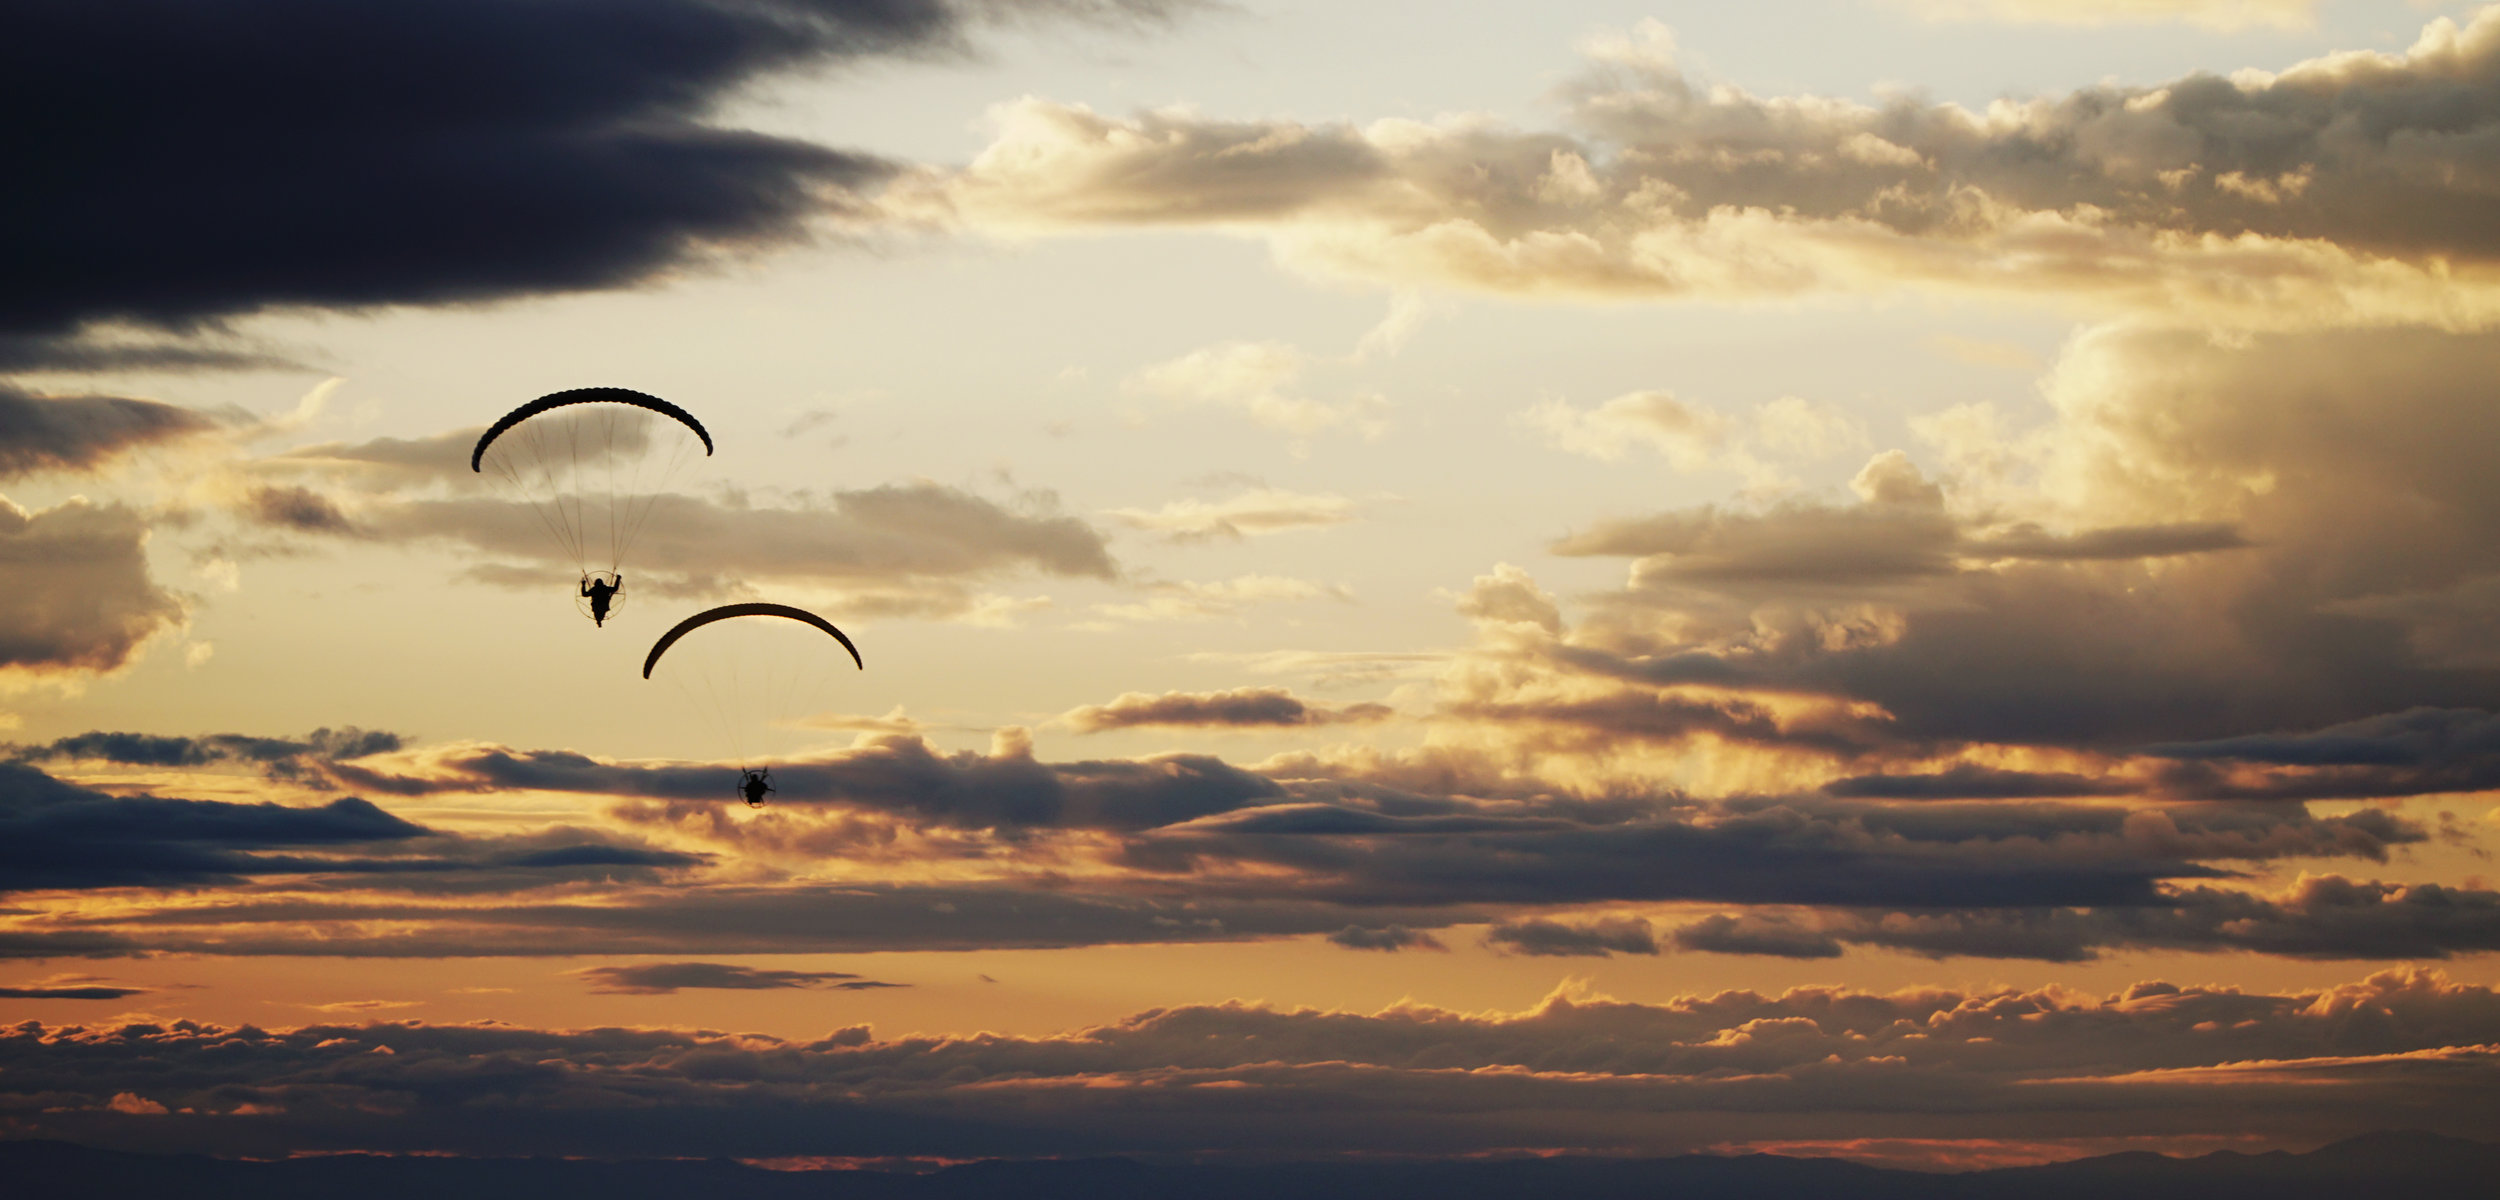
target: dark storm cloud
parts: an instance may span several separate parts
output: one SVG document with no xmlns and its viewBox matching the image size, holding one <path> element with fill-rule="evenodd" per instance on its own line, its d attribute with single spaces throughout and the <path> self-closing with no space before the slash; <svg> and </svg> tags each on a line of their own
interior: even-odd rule
<svg viewBox="0 0 2500 1200">
<path fill-rule="evenodd" d="M 1493 927 L 1485 934 L 1486 943 L 1508 953 L 1532 956 L 1606 956 L 1613 953 L 1654 955 L 1660 951 L 1650 922 L 1637 918 L 1604 918 L 1589 922 L 1576 923 L 1539 919 L 1510 922 Z"/>
<path fill-rule="evenodd" d="M 678 1029 L 540 1030 L 507 1025 L 331 1024 L 279 1031 L 194 1024 L 50 1027 L 31 1022 L 0 1032 L 0 1101 L 27 1135 L 119 1147 L 279 1156 L 322 1149 L 617 1156 L 981 1155 L 1479 1153 L 1486 1147 L 1672 1154 L 1755 1140 L 1955 1137 L 2015 1140 L 2181 1135 L 2293 1140 L 2402 1125 L 2471 1135 L 2499 1120 L 2500 996 L 2429 971 L 2396 970 L 2330 989 L 2274 994 L 2146 981 L 2098 998 L 2062 989 L 1729 991 L 1644 1004 L 1559 992 L 1524 1012 L 1461 1013 L 1408 1002 L 1368 1014 L 1234 1002 L 1161 1008 L 1057 1036 L 880 1037 L 857 1026 L 811 1041 Z"/>
<path fill-rule="evenodd" d="M 87 322 L 118 320 L 182 329 L 276 305 L 345 306 L 452 302 L 630 284 L 725 249 L 800 237 L 808 220 L 892 169 L 874 157 L 713 125 L 708 115 L 765 75 L 874 56 L 955 52 L 972 21 L 1026 16 L 1153 17 L 1171 6 L 1148 0 L 1027 4 L 936 0 L 446 0 L 338 5 L 319 0 L 139 0 L 110 6 L 30 0 L 0 18 L 0 106 L 15 115 L 0 136 L 14 182 L 0 198 L 0 258 L 12 267 L 0 332 L 62 335 Z"/>
<path fill-rule="evenodd" d="M 217 422 L 194 410 L 142 399 L 99 395 L 64 396 L 37 394 L 0 382 L 0 479 L 46 470 L 82 470 L 96 466 L 129 449 L 176 440 L 217 428 Z"/>
<path fill-rule="evenodd" d="M 146 639 L 183 621 L 185 604 L 150 578 L 144 547 L 149 528 L 139 514 L 121 505 L 98 505 L 77 497 L 54 508 L 30 512 L 0 497 L 0 572 L 8 583 L 0 589 L 0 668 L 19 668 L 38 673 L 111 671 L 128 663 Z"/>
<path fill-rule="evenodd" d="M 1211 693 L 1166 692 L 1159 695 L 1127 692 L 1108 704 L 1083 706 L 1062 715 L 1060 720 L 1079 733 L 1148 726 L 1222 728 L 1301 727 L 1387 719 L 1394 711 L 1382 704 L 1365 703 L 1333 708 L 1311 704 L 1278 687 L 1247 687 Z"/>
<path fill-rule="evenodd" d="M 829 988 L 837 990 L 862 990 L 909 986 L 866 979 L 854 973 L 798 971 L 701 962 L 672 962 L 593 968 L 578 973 L 593 984 L 591 991 L 609 994 L 657 995 L 673 994 L 682 989 L 766 990 L 804 988 Z"/>
</svg>

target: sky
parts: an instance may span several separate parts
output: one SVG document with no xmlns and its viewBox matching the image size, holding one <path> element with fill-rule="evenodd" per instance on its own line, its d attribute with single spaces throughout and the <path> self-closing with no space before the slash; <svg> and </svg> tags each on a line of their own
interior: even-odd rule
<svg viewBox="0 0 2500 1200">
<path fill-rule="evenodd" d="M 0 17 L 9 184 L 0 199 L 0 1136 L 251 1157 L 330 1152 L 718 1156 L 781 1164 L 1120 1154 L 1195 1158 L 1774 1151 L 1951 1170 L 2142 1150 L 2297 1149 L 2383 1128 L 2479 1136 L 2500 1125 L 2500 650 L 2500 403 L 2500 7 L 2395 0 L 1780 0 L 1755 3 L 1076 0 L 30 1 Z M 468 468 L 487 426 L 540 395 L 595 386 L 658 396 L 701 424 L 599 425 L 599 403 L 543 414 L 546 503 L 640 505 L 631 542 L 577 556 L 516 479 Z M 684 617 L 749 600 L 821 613 L 861 655 L 796 622 L 740 617 L 644 657 Z M 625 580 L 603 623 L 578 595 L 589 571 Z"/>
</svg>

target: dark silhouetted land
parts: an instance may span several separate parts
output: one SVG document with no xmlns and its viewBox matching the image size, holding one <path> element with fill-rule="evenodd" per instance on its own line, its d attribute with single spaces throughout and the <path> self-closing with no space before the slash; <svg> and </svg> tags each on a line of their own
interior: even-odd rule
<svg viewBox="0 0 2500 1200">
<path fill-rule="evenodd" d="M 2311 1153 L 2213 1154 L 2189 1159 L 2134 1152 L 2045 1166 L 1944 1174 L 1885 1169 L 1836 1160 L 1753 1156 L 1625 1160 L 1578 1158 L 1349 1164 L 1177 1165 L 1118 1159 L 982 1162 L 925 1174 L 860 1171 L 772 1171 L 728 1161 L 601 1161 L 343 1155 L 268 1162 L 114 1152 L 49 1141 L 0 1142 L 0 1175 L 10 1195 L 63 1200 L 146 1197 L 395 1200 L 457 1196 L 467 1200 L 543 1200 L 555 1196 L 621 1200 L 1128 1200 L 1275 1200 L 1479 1200 L 1562 1197 L 1572 1200 L 2047 1200 L 2347 1200 L 2357 1194 L 2403 1195 L 2409 1200 L 2484 1199 L 2500 1193 L 2500 1146 L 2421 1133 L 2379 1133 L 2336 1143 Z"/>
</svg>

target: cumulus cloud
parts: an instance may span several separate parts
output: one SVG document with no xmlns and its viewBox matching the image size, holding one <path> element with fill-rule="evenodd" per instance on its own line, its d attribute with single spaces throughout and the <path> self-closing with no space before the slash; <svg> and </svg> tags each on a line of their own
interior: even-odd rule
<svg viewBox="0 0 2500 1200">
<path fill-rule="evenodd" d="M 1553 543 L 1556 553 L 1630 558 L 1626 587 L 1584 597 L 1585 616 L 1538 639 L 1485 640 L 1457 692 L 1473 704 L 1519 704 L 1563 695 L 1580 704 L 1653 705 L 1659 689 L 1716 689 L 1702 700 L 1730 709 L 1816 696 L 1855 727 L 1910 747 L 2003 742 L 2119 751 L 2345 724 L 2424 707 L 2482 712 L 2500 709 L 2500 667 L 2478 633 L 2500 614 L 2500 493 L 2469 447 L 2496 436 L 2479 390 L 2500 349 L 2492 335 L 2389 329 L 2223 339 L 2179 330 L 2108 328 L 2079 335 L 2045 385 L 2055 417 L 2037 430 L 2006 431 L 1977 420 L 1936 427 L 1943 466 L 1931 473 L 1899 450 L 1877 455 L 1855 481 L 1855 503 L 1810 498 L 1599 519 Z M 2184 756 L 2170 777 L 2180 794 L 2303 794 L 2185 768 L 2223 758 Z M 2404 794 L 2392 769 L 2348 765 L 2347 795 Z M 2452 784 L 2472 781 L 2480 768 L 2453 759 L 2440 766 Z"/>
<path fill-rule="evenodd" d="M 0 568 L 6 569 L 9 585 L 0 591 L 0 675 L 56 676 L 68 672 L 106 672 L 127 665 L 150 637 L 180 625 L 186 617 L 186 605 L 150 577 L 144 547 L 150 529 L 138 513 L 119 504 L 101 505 L 77 497 L 49 509 L 30 511 L 0 496 Z"/>
<path fill-rule="evenodd" d="M 1333 707 L 1309 704 L 1281 687 L 1248 687 L 1212 693 L 1126 693 L 1109 704 L 1083 706 L 1063 714 L 1060 720 L 1079 733 L 1146 726 L 1222 728 L 1288 728 L 1383 720 L 1394 714 L 1386 705 L 1370 703 Z"/>
<path fill-rule="evenodd" d="M 1568 90 L 1572 132 L 1521 131 L 1472 117 L 1350 125 L 1215 119 L 1176 109 L 1120 118 L 1031 98 L 997 110 L 998 140 L 959 172 L 917 171 L 889 188 L 882 202 L 894 214 L 1016 233 L 1107 226 L 1203 225 L 1265 236 L 1287 263 L 1332 275 L 1530 295 L 1745 298 L 1916 287 L 2022 293 L 2108 312 L 2167 312 L 2267 328 L 2396 321 L 2482 327 L 2500 315 L 2492 268 L 2500 243 L 2484 202 L 2500 86 L 2500 15 L 2487 11 L 2462 27 L 2441 17 L 2403 54 L 2356 52 L 2227 77 L 2197 74 L 2150 87 L 2107 85 L 1973 110 L 1906 99 L 1875 107 L 1817 96 L 1763 98 L 1687 75 L 1663 25 L 1592 44 L 1593 70 Z"/>
<path fill-rule="evenodd" d="M 1462 1013 L 1410 1002 L 1369 1013 L 1232 1003 L 1174 1006 L 1055 1035 L 883 1038 L 860 1026 L 808 1041 L 684 1029 L 541 1030 L 504 1024 L 329 1023 L 279 1030 L 180 1023 L 58 1028 L 31 1023 L 0 1032 L 0 1091 L 30 1136 L 151 1150 L 221 1149 L 273 1156 L 317 1150 L 614 1156 L 983 1155 L 1473 1153 L 1486 1147 L 1653 1155 L 1692 1152 L 1734 1140 L 1971 1136 L 1970 1113 L 1987 1112 L 1986 1135 L 2056 1144 L 2066 1139 L 2200 1136 L 2295 1142 L 2398 1125 L 2471 1136 L 2491 1127 L 2500 1005 L 2490 988 L 2403 968 L 2317 991 L 2257 992 L 2147 980 L 2103 996 L 2052 988 L 1736 991 L 1636 1003 L 1562 989 L 1525 1011 Z M 2337 1104 L 2317 1103 L 2327 1079 Z"/>
</svg>

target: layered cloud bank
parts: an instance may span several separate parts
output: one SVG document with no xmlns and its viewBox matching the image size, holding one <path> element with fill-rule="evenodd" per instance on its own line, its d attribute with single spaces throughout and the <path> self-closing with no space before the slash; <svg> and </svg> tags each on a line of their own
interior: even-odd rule
<svg viewBox="0 0 2500 1200">
<path fill-rule="evenodd" d="M 0 1109 L 18 1133 L 120 1148 L 276 1155 L 350 1149 L 435 1153 L 769 1158 L 1055 1156 L 1140 1153 L 1477 1155 L 1496 1150 L 1659 1154 L 1763 1145 L 1860 1151 L 1891 1139 L 2050 1159 L 2117 1143 L 2157 1147 L 2314 1142 L 2395 1125 L 2471 1137 L 2500 1119 L 2500 996 L 2426 971 L 2392 971 L 2323 991 L 2280 994 L 2143 982 L 2121 992 L 1800 989 L 1775 996 L 1740 991 L 1638 1004 L 1563 990 L 1526 1012 L 1469 1014 L 1410 1004 L 1367 1014 L 1230 1003 L 1160 1009 L 1055 1036 L 882 1039 L 860 1026 L 807 1042 L 716 1032 L 380 1023 L 271 1030 L 177 1023 L 62 1028 L 26 1023 L 0 1034 Z"/>
<path fill-rule="evenodd" d="M 1025 736 L 1003 735 L 990 753 L 939 751 L 915 734 L 865 733 L 853 749 L 776 763 L 781 801 L 761 813 L 723 807 L 721 764 L 629 762 L 489 746 L 404 747 L 390 734 L 324 730 L 306 739 L 89 734 L 18 750 L 20 762 L 260 770 L 275 786 L 349 789 L 404 805 L 507 792 L 606 799 L 604 811 L 564 825 L 411 821 L 363 798 L 252 804 L 80 787 L 27 765 L 0 766 L 0 823 L 13 830 L 0 879 L 14 906 L 0 927 L 8 957 L 204 954 L 419 957 L 969 950 L 1317 937 L 1360 950 L 1434 949 L 1465 928 L 1502 953 L 1571 956 L 1702 952 L 1816 960 L 1861 951 L 2073 962 L 2122 951 L 2249 952 L 2303 959 L 2438 959 L 2500 949 L 2500 895 L 2479 885 L 2371 879 L 2366 874 L 2471 834 L 2375 809 L 2320 815 L 2298 800 L 2169 801 L 2072 776 L 1976 772 L 1850 777 L 1822 790 L 1711 796 L 1649 786 L 1566 793 L 1482 759 L 1279 759 L 1247 768 L 1201 754 L 1043 762 Z M 2306 759 L 2377 756 L 2372 725 L 2266 747 L 2218 744 L 2212 753 Z M 1857 799 L 1919 787 L 1993 798 Z"/>
<path fill-rule="evenodd" d="M 1032 98 L 998 109 L 999 139 L 964 169 L 908 172 L 879 201 L 892 216 L 1015 234 L 1098 227 L 1197 225 L 1265 237 L 1288 264 L 1339 276 L 1533 296 L 1734 300 L 1914 287 L 2018 294 L 2102 313 L 2147 313 L 2260 327 L 2399 322 L 2482 328 L 2496 313 L 2489 143 L 2500 129 L 2500 16 L 2488 10 L 2463 27 L 2440 19 L 2404 54 L 2350 53 L 2265 71 L 1995 103 L 1983 112 L 1904 99 L 1879 108 L 1814 96 L 1764 98 L 1691 78 L 1677 63 L 1672 35 L 1655 23 L 1591 47 L 1593 70 L 1568 89 L 1569 132 L 1528 132 L 1470 118 L 1347 125 L 1222 120 L 1179 109 L 1121 118 Z"/>
</svg>

